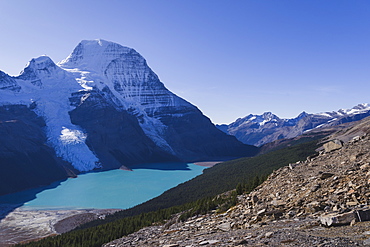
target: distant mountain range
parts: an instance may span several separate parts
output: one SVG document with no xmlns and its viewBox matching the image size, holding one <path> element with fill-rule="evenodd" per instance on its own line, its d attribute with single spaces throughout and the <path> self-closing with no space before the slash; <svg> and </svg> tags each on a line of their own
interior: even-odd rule
<svg viewBox="0 0 370 247">
<path fill-rule="evenodd" d="M 99 169 L 129 168 L 132 164 L 173 161 L 188 161 L 216 159 L 226 157 L 252 156 L 257 152 L 257 148 L 243 144 L 234 137 L 227 135 L 215 127 L 211 122 L 198 108 L 169 91 L 149 67 L 143 57 L 133 49 L 115 43 L 102 40 L 87 40 L 80 42 L 66 59 L 56 64 L 46 55 L 31 60 L 19 76 L 12 76 L 0 71 L 0 194 L 8 193 L 23 189 L 45 184 L 83 172 Z"/>
<path fill-rule="evenodd" d="M 289 119 L 282 119 L 270 112 L 266 112 L 261 115 L 253 115 L 251 114 L 243 118 L 239 118 L 235 122 L 228 124 L 217 125 L 218 128 L 227 134 L 235 136 L 238 140 L 246 144 L 261 146 L 276 140 L 295 137 L 315 128 L 321 128 L 338 125 L 344 123 L 360 120 L 370 115 L 370 105 L 365 103 L 366 104 L 360 104 L 350 109 L 345 110 L 341 109 L 337 111 L 313 114 L 309 114 L 304 111 L 295 118 Z"/>
</svg>

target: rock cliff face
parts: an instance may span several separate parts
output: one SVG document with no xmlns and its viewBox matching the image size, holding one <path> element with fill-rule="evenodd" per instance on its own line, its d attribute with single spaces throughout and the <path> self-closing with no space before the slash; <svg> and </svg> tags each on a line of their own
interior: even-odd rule
<svg viewBox="0 0 370 247">
<path fill-rule="evenodd" d="M 45 126 L 45 121 L 34 113 L 31 109 L 24 105 L 11 105 L 9 106 L 0 106 L 0 190 L 0 194 L 10 193 L 25 189 L 39 185 L 46 185 L 58 180 L 61 180 L 69 176 L 74 176 L 77 171 L 69 164 L 56 156 L 55 150 L 44 144 L 48 141 L 43 129 Z"/>
<path fill-rule="evenodd" d="M 3 108 L 18 106 L 19 117 L 3 111 L 4 118 L 14 120 L 16 128 L 8 130 L 3 137 L 5 143 L 16 136 L 21 143 L 31 137 L 25 134 L 15 133 L 21 120 L 31 122 L 38 118 L 37 124 L 32 124 L 33 132 L 40 134 L 31 136 L 35 147 L 27 146 L 22 150 L 27 156 L 35 149 L 46 150 L 54 162 L 50 162 L 50 167 L 59 171 L 58 176 L 50 175 L 50 180 L 65 178 L 72 167 L 77 172 L 125 167 L 139 163 L 174 161 L 189 161 L 227 157 L 251 156 L 257 152 L 255 147 L 242 144 L 234 137 L 229 136 L 216 128 L 208 118 L 204 116 L 198 108 L 169 91 L 149 67 L 143 57 L 133 49 L 125 47 L 115 43 L 102 40 L 81 41 L 71 54 L 59 64 L 55 64 L 48 56 L 42 56 L 31 60 L 19 76 L 12 77 L 0 71 L 0 104 Z M 28 170 L 38 170 L 37 165 L 29 161 Z M 17 169 L 13 170 L 12 177 L 17 182 Z M 15 166 L 25 166 L 21 161 Z M 4 123 L 0 127 L 5 131 Z M 29 185 L 35 186 L 43 183 Z M 12 156 L 18 156 L 13 152 Z"/>
<path fill-rule="evenodd" d="M 86 100 L 70 113 L 72 123 L 83 128 L 88 134 L 85 142 L 90 149 L 95 151 L 94 152 L 99 159 L 104 169 L 112 169 L 137 163 L 152 162 L 161 162 L 179 160 L 176 156 L 170 154 L 159 147 L 144 133 L 143 129 L 139 126 L 137 118 L 126 111 L 119 111 L 112 105 L 107 102 L 101 92 L 95 90 L 90 92 L 89 96 Z"/>
<path fill-rule="evenodd" d="M 123 165 L 148 161 L 179 160 L 186 161 L 215 158 L 219 156 L 230 156 L 253 155 L 254 148 L 241 145 L 235 140 L 217 130 L 207 118 L 194 106 L 166 89 L 155 73 L 148 66 L 144 58 L 134 50 L 114 43 L 98 40 L 100 41 L 83 41 L 79 44 L 68 58 L 60 63 L 61 67 L 72 73 L 86 90 L 85 96 L 79 97 L 84 99 L 71 114 L 74 123 L 87 129 L 85 121 L 77 116 L 84 112 L 98 108 L 103 109 L 108 108 L 112 111 L 127 115 L 132 120 L 120 122 L 117 118 L 117 125 L 124 126 L 128 123 L 132 126 L 136 125 L 140 138 L 125 138 L 120 150 L 114 145 L 109 149 L 101 147 L 101 142 L 92 138 L 88 140 L 89 145 L 98 153 L 103 149 L 107 149 L 105 153 L 117 160 Z M 113 112 L 111 117 L 102 115 L 98 118 L 101 120 L 116 121 Z M 98 155 L 99 159 L 107 157 L 105 155 Z M 114 141 L 107 141 L 107 143 L 114 143 Z"/>
<path fill-rule="evenodd" d="M 244 143 L 257 146 L 261 146 L 276 140 L 288 138 L 293 138 L 302 134 L 307 131 L 317 128 L 323 128 L 360 120 L 370 115 L 370 105 L 366 104 L 360 104 L 350 109 L 344 110 L 342 109 L 337 111 L 314 114 L 310 114 L 303 112 L 295 118 L 289 119 L 282 119 L 270 112 L 267 112 L 261 115 L 253 115 L 251 114 L 243 118 L 239 118 L 234 122 L 230 124 L 217 125 L 218 128 L 226 133 L 234 136 L 239 140 Z"/>
</svg>

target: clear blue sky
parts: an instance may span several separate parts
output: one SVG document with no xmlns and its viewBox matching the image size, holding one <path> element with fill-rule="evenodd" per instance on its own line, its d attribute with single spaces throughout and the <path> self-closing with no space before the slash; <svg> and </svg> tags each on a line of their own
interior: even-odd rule
<svg viewBox="0 0 370 247">
<path fill-rule="evenodd" d="M 57 62 L 67 57 L 81 40 L 101 38 L 134 48 L 145 57 L 149 65 L 169 89 L 197 106 L 215 123 L 229 123 L 239 117 L 271 111 L 281 117 L 294 117 L 303 111 L 311 113 L 349 108 L 359 103 L 370 103 L 370 1 L 366 0 L 301 0 L 297 1 L 273 0 L 134 0 L 81 1 L 77 0 L 0 0 L 0 69 L 12 75 L 17 75 L 31 58 L 46 54 Z"/>
</svg>

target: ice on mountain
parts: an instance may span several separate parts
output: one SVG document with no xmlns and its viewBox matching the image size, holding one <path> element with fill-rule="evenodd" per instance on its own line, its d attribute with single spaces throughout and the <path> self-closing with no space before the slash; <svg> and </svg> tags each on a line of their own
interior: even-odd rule
<svg viewBox="0 0 370 247">
<path fill-rule="evenodd" d="M 1 71 L 0 72 L 0 90 L 5 90 L 14 92 L 18 92 L 22 89 L 21 88 L 13 78 L 5 73 Z"/>
<path fill-rule="evenodd" d="M 84 143 L 84 142 L 86 138 L 88 136 L 81 131 L 76 129 L 69 129 L 65 127 L 62 127 L 61 135 L 60 136 L 60 140 L 63 142 L 61 143 L 70 144 Z"/>
<path fill-rule="evenodd" d="M 49 145 L 55 149 L 57 155 L 70 163 L 77 169 L 81 171 L 87 171 L 96 168 L 98 160 L 84 142 L 86 138 L 82 131 L 79 127 L 72 124 L 68 112 L 75 108 L 70 105 L 69 99 L 72 93 L 84 89 L 77 82 L 72 75 L 59 67 L 47 56 L 43 56 L 32 59 L 18 77 L 11 78 L 20 89 L 15 93 L 6 93 L 6 91 L 2 91 L 0 100 L 4 103 L 11 104 L 16 104 L 35 105 L 34 111 L 40 116 L 44 118 L 46 124 L 45 131 L 48 139 Z"/>
<path fill-rule="evenodd" d="M 156 112 L 160 109 L 166 107 L 182 107 L 192 109 L 196 109 L 193 105 L 175 95 L 168 90 L 159 79 L 157 75 L 151 70 L 142 56 L 132 48 L 125 47 L 115 43 L 103 40 L 85 40 L 80 42 L 71 54 L 64 60 L 59 63 L 62 68 L 72 73 L 80 85 L 86 90 L 90 90 L 96 88 L 105 93 L 115 105 L 117 109 L 125 109 L 140 119 L 139 123 L 146 135 L 155 143 L 169 153 L 173 153 L 173 150 L 162 136 L 166 126 L 162 124 L 160 120 L 156 118 Z"/>
<path fill-rule="evenodd" d="M 81 171 L 87 171 L 96 168 L 99 161 L 95 155 L 85 143 L 87 136 L 86 132 L 78 126 L 71 123 L 69 112 L 85 102 L 94 92 L 105 98 L 108 103 L 119 111 L 126 110 L 137 118 L 140 126 L 144 132 L 157 146 L 171 154 L 175 154 L 165 138 L 166 126 L 161 120 L 161 115 L 169 109 L 174 117 L 181 117 L 190 112 L 199 109 L 169 91 L 150 68 L 143 57 L 133 49 L 111 42 L 103 40 L 82 40 L 66 59 L 56 65 L 48 56 L 41 56 L 30 61 L 18 77 L 11 77 L 1 72 L 0 77 L 0 103 L 35 105 L 34 111 L 45 120 L 46 125 L 45 130 L 48 140 L 48 145 L 54 148 L 58 156 L 69 162 L 77 169 Z"/>
</svg>

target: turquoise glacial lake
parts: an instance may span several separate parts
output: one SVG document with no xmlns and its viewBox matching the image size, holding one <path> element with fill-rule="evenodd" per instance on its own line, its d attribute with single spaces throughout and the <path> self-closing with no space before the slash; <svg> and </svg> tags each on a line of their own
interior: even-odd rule
<svg viewBox="0 0 370 247">
<path fill-rule="evenodd" d="M 160 195 L 165 191 L 197 176 L 201 174 L 206 167 L 190 164 L 183 164 L 172 163 L 170 164 L 148 164 L 134 167 L 133 171 L 115 170 L 82 174 L 75 178 L 70 178 L 64 181 L 55 183 L 50 186 L 28 190 L 0 197 L 0 204 L 8 203 L 11 204 L 23 203 L 23 208 L 32 210 L 43 209 L 86 209 L 90 208 L 103 209 L 110 209 L 114 208 L 125 209 L 132 207 Z"/>
</svg>

